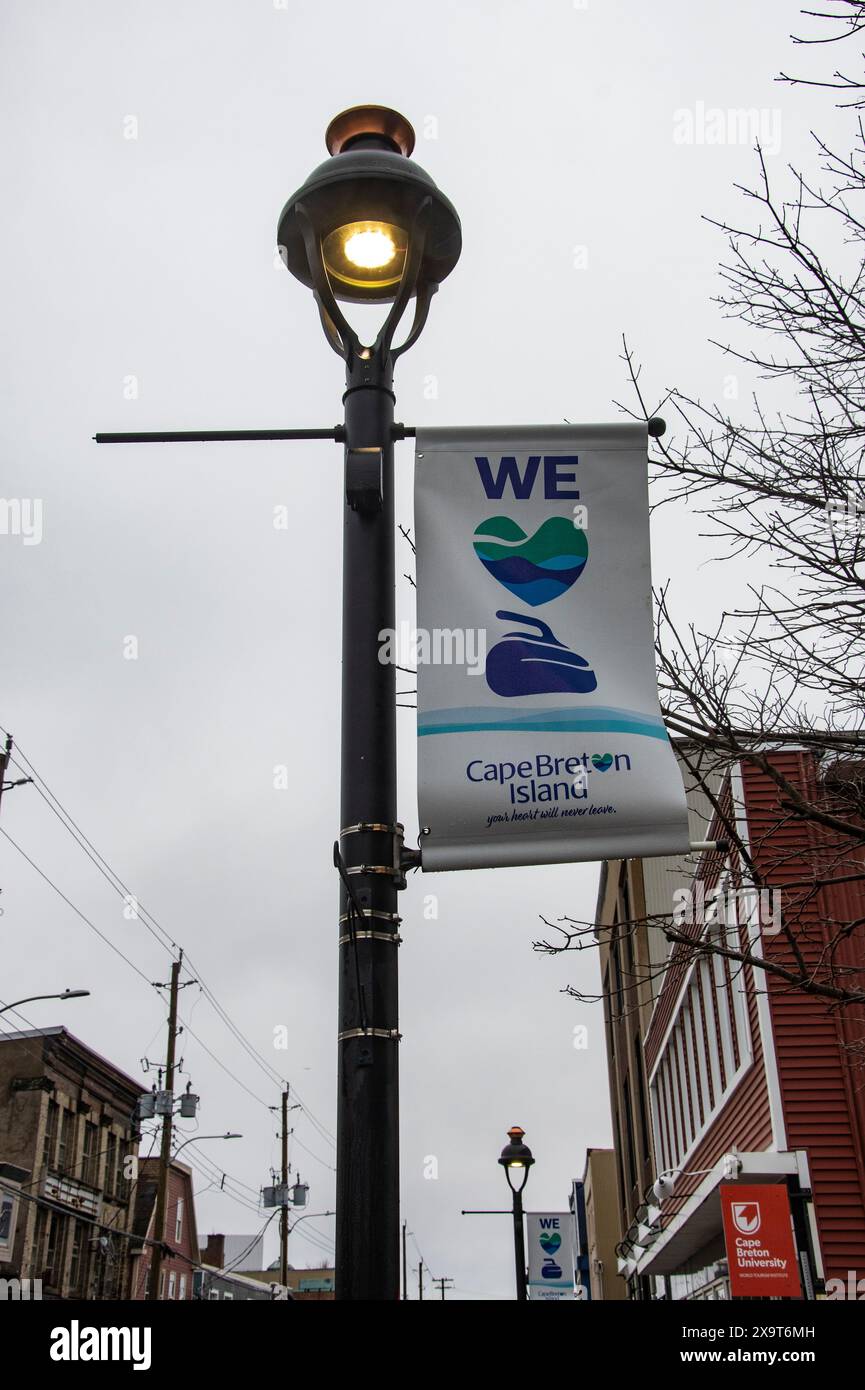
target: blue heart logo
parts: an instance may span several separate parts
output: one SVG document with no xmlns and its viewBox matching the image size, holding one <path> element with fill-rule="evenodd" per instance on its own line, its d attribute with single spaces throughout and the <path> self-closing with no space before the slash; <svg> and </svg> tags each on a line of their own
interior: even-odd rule
<svg viewBox="0 0 865 1390">
<path fill-rule="evenodd" d="M 584 569 L 588 555 L 588 542 L 584 531 L 575 528 L 572 521 L 560 516 L 549 517 L 530 538 L 513 519 L 507 516 L 496 516 L 480 524 L 475 531 L 474 549 L 480 561 L 492 576 L 521 601 L 531 606 L 545 604 L 565 593 L 575 582 Z"/>
<path fill-rule="evenodd" d="M 561 1237 L 559 1233 L 542 1231 L 539 1238 L 540 1244 L 545 1253 L 551 1256 L 554 1255 L 561 1245 Z"/>
<path fill-rule="evenodd" d="M 612 766 L 613 760 L 612 754 L 607 753 L 603 755 L 593 754 L 591 760 L 595 769 L 601 772 L 605 772 Z"/>
</svg>

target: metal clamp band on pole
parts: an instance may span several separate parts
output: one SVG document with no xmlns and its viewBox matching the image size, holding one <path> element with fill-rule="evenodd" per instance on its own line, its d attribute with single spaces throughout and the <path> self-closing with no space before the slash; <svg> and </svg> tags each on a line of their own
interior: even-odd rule
<svg viewBox="0 0 865 1390">
<path fill-rule="evenodd" d="M 344 827 L 340 831 L 340 837 L 352 834 L 365 832 L 388 833 L 402 836 L 404 832 L 404 824 L 396 822 L 392 824 L 373 822 L 363 822 Z"/>
<path fill-rule="evenodd" d="M 339 1042 L 357 1038 L 366 1038 L 370 1037 L 399 1042 L 402 1036 L 398 1030 L 394 1029 L 366 1028 L 354 1028 L 338 1033 L 337 1038 Z"/>
<path fill-rule="evenodd" d="M 350 876 L 356 875 L 379 874 L 385 874 L 391 876 L 399 876 L 400 870 L 391 865 L 365 865 L 351 866 L 346 868 L 346 873 Z"/>
<path fill-rule="evenodd" d="M 376 940 L 401 945 L 403 938 L 397 933 L 380 932 L 376 931 L 355 931 L 353 937 L 349 934 L 341 935 L 338 939 L 338 946 L 342 946 L 350 943 L 354 940 Z"/>
<path fill-rule="evenodd" d="M 392 922 L 398 925 L 402 923 L 402 918 L 399 914 L 373 909 L 361 908 L 358 913 L 362 918 L 369 919 L 375 919 Z M 345 923 L 349 921 L 349 914 L 344 914 L 339 915 L 338 922 Z"/>
</svg>

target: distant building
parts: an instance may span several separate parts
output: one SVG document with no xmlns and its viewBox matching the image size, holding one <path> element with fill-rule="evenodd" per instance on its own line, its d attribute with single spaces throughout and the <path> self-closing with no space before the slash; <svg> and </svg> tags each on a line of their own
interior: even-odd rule
<svg viewBox="0 0 865 1390">
<path fill-rule="evenodd" d="M 242 1270 L 245 1277 L 281 1291 L 277 1296 L 282 1297 L 283 1287 L 279 1282 L 280 1267 L 278 1260 L 268 1269 L 250 1267 L 249 1256 L 243 1253 L 249 1250 L 253 1237 L 233 1236 L 210 1234 L 206 1246 L 201 1248 L 200 1259 L 202 1264 L 225 1275 L 231 1275 Z M 335 1272 L 333 1268 L 297 1269 L 289 1265 L 287 1273 L 289 1296 L 296 1301 L 335 1300 Z M 251 1252 L 257 1253 L 261 1262 L 261 1244 L 257 1241 Z M 212 1283 L 204 1281 L 203 1288 L 213 1287 Z M 202 1297 L 212 1296 L 203 1292 Z M 243 1262 L 239 1265 L 235 1262 L 239 1259 Z"/>
<path fill-rule="evenodd" d="M 729 853 L 707 850 L 697 858 L 609 861 L 603 865 L 596 917 L 603 989 L 622 1243 L 618 1265 L 634 1298 L 726 1298 L 731 1296 L 718 1190 L 723 1182 L 786 1184 L 790 1195 L 803 1287 L 847 1280 L 849 1271 L 865 1269 L 865 1092 L 852 1065 L 862 1017 L 787 985 L 784 978 L 679 944 L 669 946 L 661 930 L 643 919 L 671 914 L 675 902 L 690 898 L 696 909 L 682 928 L 695 943 L 707 937 L 731 951 L 764 953 L 768 960 L 792 964 L 791 944 L 748 887 L 749 873 L 733 847 Z M 756 867 L 784 902 L 785 885 L 796 885 L 814 873 L 814 834 L 778 806 L 778 791 L 769 774 L 743 762 L 717 778 L 712 799 L 691 788 L 692 841 L 724 841 L 726 822 L 734 821 Z M 820 885 L 808 894 L 799 945 L 806 962 L 815 962 L 827 948 L 832 923 L 865 918 L 863 883 L 850 881 Z M 827 792 L 826 773 L 809 750 L 785 744 L 769 752 L 772 763 L 811 800 Z M 861 931 L 837 942 L 836 962 L 858 972 L 865 968 Z M 661 1172 L 673 1175 L 676 1190 L 653 1212 L 652 1184 Z"/>
<path fill-rule="evenodd" d="M 214 1234 L 209 1235 L 207 1245 L 200 1250 L 201 1262 L 214 1268 L 242 1273 L 252 1270 L 261 1270 L 264 1259 L 264 1238 L 263 1234 L 236 1235 Z"/>
<path fill-rule="evenodd" d="M 223 1271 L 208 1265 L 195 1271 L 193 1283 L 193 1296 L 198 1300 L 257 1301 L 293 1301 L 293 1297 L 286 1288 L 273 1279 L 268 1283 L 247 1275 Z"/>
<path fill-rule="evenodd" d="M 622 1236 L 617 1189 L 616 1156 L 614 1149 L 591 1148 L 587 1152 L 585 1168 L 581 1185 L 585 1215 L 584 1235 L 578 1231 L 581 1244 L 579 1251 L 588 1281 L 592 1301 L 623 1300 L 628 1298 L 627 1285 L 618 1272 L 616 1248 Z"/>
<path fill-rule="evenodd" d="M 199 1252 L 191 1169 L 174 1159 L 169 1168 L 164 1241 L 170 1252 L 160 1261 L 160 1279 L 158 1299 L 168 1301 L 190 1301 L 193 1297 L 193 1275 L 199 1262 Z M 158 1158 L 147 1158 L 140 1162 L 133 1218 L 133 1229 L 137 1237 L 147 1240 L 133 1246 L 132 1298 L 145 1300 L 153 1248 L 150 1243 L 156 1239 L 155 1220 L 159 1162 Z"/>
<path fill-rule="evenodd" d="M 335 1270 L 331 1268 L 306 1268 L 296 1269 L 290 1266 L 287 1272 L 288 1288 L 291 1298 L 295 1301 L 335 1301 Z M 269 1284 L 278 1276 L 278 1264 L 268 1270 L 248 1272 L 246 1276 Z"/>
<path fill-rule="evenodd" d="M 138 1134 L 133 1116 L 143 1087 L 60 1026 L 7 1034 L 0 1038 L 0 1279 L 41 1280 L 42 1298 L 116 1299 L 129 1297 L 128 1236 L 133 1189 L 128 1161 L 137 1155 Z M 10 1168 L 23 1174 L 16 1183 L 9 1179 Z"/>
</svg>

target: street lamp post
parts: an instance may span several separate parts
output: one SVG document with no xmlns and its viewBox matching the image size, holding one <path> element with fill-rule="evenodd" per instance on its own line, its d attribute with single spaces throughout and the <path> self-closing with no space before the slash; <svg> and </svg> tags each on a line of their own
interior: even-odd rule
<svg viewBox="0 0 865 1390">
<path fill-rule="evenodd" d="M 527 1301 L 526 1264 L 523 1218 L 522 1193 L 527 1181 L 529 1170 L 535 1161 L 531 1151 L 523 1142 L 524 1132 L 519 1126 L 513 1126 L 508 1132 L 509 1142 L 503 1149 L 498 1161 L 503 1166 L 513 1197 L 513 1213 L 517 1299 L 521 1301 Z"/>
<path fill-rule="evenodd" d="M 243 1134 L 231 1132 L 217 1135 L 196 1135 L 192 1136 L 179 1145 L 172 1155 L 172 1161 L 176 1160 L 177 1156 L 181 1150 L 189 1144 L 196 1142 L 202 1142 L 206 1140 L 229 1140 L 242 1138 Z"/>
<path fill-rule="evenodd" d="M 396 666 L 379 662 L 381 631 L 395 628 L 393 442 L 405 434 L 394 422 L 393 370 L 395 361 L 420 335 L 437 285 L 454 268 L 461 250 L 460 219 L 429 176 L 410 160 L 415 135 L 407 119 L 387 108 L 368 106 L 345 111 L 331 122 L 325 138 L 330 156 L 286 203 L 279 222 L 279 252 L 291 273 L 313 291 L 327 341 L 345 361 L 345 485 L 343 547 L 342 706 L 340 838 L 333 852 L 340 875 L 337 1162 L 335 1254 L 337 1299 L 393 1299 L 399 1296 L 398 1051 L 398 890 L 405 885 L 405 868 L 420 858 L 405 851 L 396 805 Z M 373 345 L 363 345 L 338 302 L 391 304 Z M 413 295 L 415 314 L 406 339 L 394 348 L 396 329 Z"/>
<path fill-rule="evenodd" d="M 59 993 L 28 997 L 9 1004 L 0 1009 L 0 1014 L 16 1009 L 21 1005 L 43 1000 L 58 1000 L 63 1001 L 74 998 L 89 997 L 90 990 L 67 990 Z"/>
</svg>

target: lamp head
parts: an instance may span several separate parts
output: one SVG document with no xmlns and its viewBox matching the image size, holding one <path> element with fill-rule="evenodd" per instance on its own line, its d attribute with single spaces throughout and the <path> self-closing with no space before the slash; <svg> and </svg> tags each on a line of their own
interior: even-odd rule
<svg viewBox="0 0 865 1390">
<path fill-rule="evenodd" d="M 359 106 L 340 113 L 327 127 L 326 142 L 330 157 L 318 167 L 286 203 L 279 220 L 278 245 L 287 268 L 306 286 L 313 287 L 307 250 L 298 216 L 299 203 L 312 222 L 320 254 L 334 297 L 345 302 L 389 302 L 396 298 L 409 252 L 409 231 L 421 203 L 429 197 L 431 204 L 418 281 L 437 284 L 449 274 L 460 256 L 462 231 L 456 211 L 428 174 L 409 158 L 414 147 L 414 132 L 408 120 L 388 107 Z"/>
<path fill-rule="evenodd" d="M 527 1181 L 529 1168 L 533 1165 L 534 1159 L 530 1149 L 523 1141 L 525 1131 L 520 1126 L 513 1126 L 508 1132 L 509 1143 L 504 1147 L 498 1160 L 499 1164 L 504 1168 L 508 1183 L 513 1191 L 521 1192 Z"/>
</svg>

